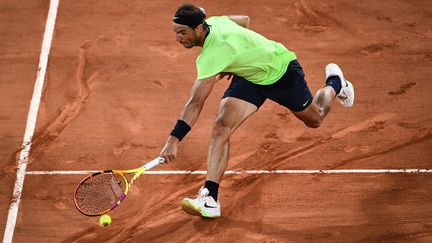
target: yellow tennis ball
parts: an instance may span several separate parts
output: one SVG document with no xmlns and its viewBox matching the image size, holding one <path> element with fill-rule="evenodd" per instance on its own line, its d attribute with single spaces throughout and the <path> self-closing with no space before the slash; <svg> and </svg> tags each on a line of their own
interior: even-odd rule
<svg viewBox="0 0 432 243">
<path fill-rule="evenodd" d="M 107 214 L 105 214 L 101 216 L 99 220 L 99 225 L 103 227 L 107 227 L 110 226 L 110 225 L 112 221 L 111 217 Z"/>
</svg>

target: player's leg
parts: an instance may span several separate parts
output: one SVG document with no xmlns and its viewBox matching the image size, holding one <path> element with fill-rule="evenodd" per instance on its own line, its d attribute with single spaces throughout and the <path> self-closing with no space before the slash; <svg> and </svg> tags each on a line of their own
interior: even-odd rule
<svg viewBox="0 0 432 243">
<path fill-rule="evenodd" d="M 207 177 L 204 186 L 199 191 L 198 197 L 194 199 L 186 198 L 182 201 L 182 208 L 187 212 L 191 214 L 211 218 L 215 218 L 221 216 L 221 211 L 220 204 L 218 200 L 218 196 L 219 184 L 222 177 L 227 166 L 229 157 L 230 137 L 233 132 L 251 115 L 257 110 L 256 106 L 250 103 L 240 99 L 231 97 L 227 97 L 222 100 L 214 125 L 208 151 L 207 168 Z"/>
<path fill-rule="evenodd" d="M 318 128 L 321 124 L 326 115 L 328 114 L 332 106 L 334 100 L 336 96 L 335 90 L 329 86 L 325 86 L 327 87 L 320 88 L 317 92 L 313 99 L 313 102 L 304 110 L 296 112 L 297 111 L 291 111 L 295 116 L 302 121 L 309 127 L 314 128 Z"/>
<path fill-rule="evenodd" d="M 262 105 L 266 98 L 256 90 L 256 87 L 249 82 L 240 77 L 235 76 L 231 84 L 225 93 L 220 105 L 214 124 L 209 146 L 207 165 L 207 177 L 204 186 L 199 190 L 198 197 L 194 199 L 186 198 L 182 200 L 182 208 L 190 214 L 212 218 L 219 217 L 221 213 L 218 197 L 219 182 L 220 182 L 228 163 L 229 157 L 230 137 L 244 121 L 254 113 Z"/>
<path fill-rule="evenodd" d="M 207 180 L 219 183 L 227 166 L 229 153 L 229 140 L 232 133 L 251 115 L 257 110 L 256 106 L 246 101 L 232 97 L 227 97 L 222 99 L 218 113 L 215 121 L 213 127 L 212 135 L 210 140 L 207 163 Z"/>
<path fill-rule="evenodd" d="M 321 123 L 326 116 L 329 112 L 332 106 L 334 99 L 337 98 L 342 105 L 347 108 L 352 107 L 354 100 L 354 89 L 351 83 L 345 79 L 341 69 L 338 65 L 334 64 L 330 64 L 326 66 L 326 86 L 319 89 L 314 97 L 313 101 L 309 107 L 302 111 L 297 112 L 293 111 L 293 114 L 298 118 L 304 122 L 307 126 L 315 128 L 319 127 Z"/>
<path fill-rule="evenodd" d="M 296 59 L 290 63 L 286 72 L 283 77 L 274 84 L 264 88 L 264 91 L 267 97 L 290 109 L 294 115 L 302 121 L 309 127 L 316 128 L 320 126 L 323 120 L 329 112 L 333 104 L 333 100 L 337 97 L 344 107 L 352 107 L 354 99 L 354 90 L 351 83 L 345 80 L 342 72 L 336 64 L 329 64 L 326 68 L 326 86 L 318 90 L 315 96 L 313 97 L 307 85 L 301 65 Z"/>
</svg>

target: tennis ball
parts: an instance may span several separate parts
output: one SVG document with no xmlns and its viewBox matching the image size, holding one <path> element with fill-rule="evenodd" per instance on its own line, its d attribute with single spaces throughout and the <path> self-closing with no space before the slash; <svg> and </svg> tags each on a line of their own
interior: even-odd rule
<svg viewBox="0 0 432 243">
<path fill-rule="evenodd" d="M 105 214 L 101 216 L 99 220 L 99 225 L 103 227 L 109 227 L 112 221 L 111 217 L 107 214 Z"/>
</svg>

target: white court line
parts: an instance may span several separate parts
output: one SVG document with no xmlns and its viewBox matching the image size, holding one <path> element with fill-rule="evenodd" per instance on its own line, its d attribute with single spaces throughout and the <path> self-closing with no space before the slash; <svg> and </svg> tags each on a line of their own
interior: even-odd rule
<svg viewBox="0 0 432 243">
<path fill-rule="evenodd" d="M 339 170 L 231 170 L 225 171 L 225 174 L 289 174 L 358 174 L 381 173 L 432 173 L 432 169 L 341 169 Z M 32 175 L 74 175 L 91 174 L 99 171 L 95 170 L 90 170 L 86 171 L 30 171 L 25 174 Z M 145 174 L 161 175 L 174 174 L 180 175 L 187 174 L 207 174 L 207 171 L 197 170 L 193 171 L 185 170 L 170 170 L 165 171 L 146 171 Z"/>
<path fill-rule="evenodd" d="M 12 242 L 13 235 L 15 227 L 21 195 L 23 187 L 31 144 L 36 124 L 37 117 L 45 79 L 46 70 L 48 62 L 48 58 L 51 47 L 52 39 L 59 2 L 59 0 L 51 0 L 47 19 L 45 29 L 39 61 L 39 65 L 32 98 L 28 115 L 26 127 L 19 159 L 18 164 L 16 181 L 15 182 L 14 189 L 8 215 L 6 227 L 4 234 L 3 242 L 8 243 Z"/>
</svg>

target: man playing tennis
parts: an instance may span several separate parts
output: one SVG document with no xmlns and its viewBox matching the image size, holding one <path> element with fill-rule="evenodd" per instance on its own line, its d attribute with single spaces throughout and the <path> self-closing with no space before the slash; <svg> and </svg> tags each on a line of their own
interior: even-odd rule
<svg viewBox="0 0 432 243">
<path fill-rule="evenodd" d="M 161 152 L 161 156 L 168 162 L 175 159 L 178 145 L 198 119 L 206 99 L 212 90 L 216 80 L 227 76 L 232 79 L 230 84 L 223 96 L 213 127 L 209 148 L 207 162 L 207 176 L 203 187 L 199 190 L 198 197 L 194 199 L 184 198 L 181 204 L 183 209 L 190 214 L 211 218 L 215 218 L 221 216 L 221 209 L 218 197 L 218 190 L 220 182 L 228 163 L 229 155 L 230 137 L 245 120 L 258 110 L 267 98 L 287 108 L 299 119 L 309 127 L 318 128 L 332 106 L 333 101 L 336 97 L 344 107 L 352 107 L 354 102 L 354 90 L 352 84 L 346 80 L 339 66 L 335 64 L 328 64 L 325 69 L 326 81 L 325 85 L 313 97 L 304 78 L 302 67 L 296 59 L 295 53 L 290 51 L 281 44 L 267 39 L 261 35 L 248 29 L 250 18 L 246 16 L 216 16 L 205 19 L 206 15 L 203 9 L 187 4 L 179 7 L 173 19 L 173 29 L 177 37 L 177 41 L 186 48 L 203 47 L 196 61 L 197 73 L 197 78 L 192 88 L 191 95 Z"/>
</svg>

